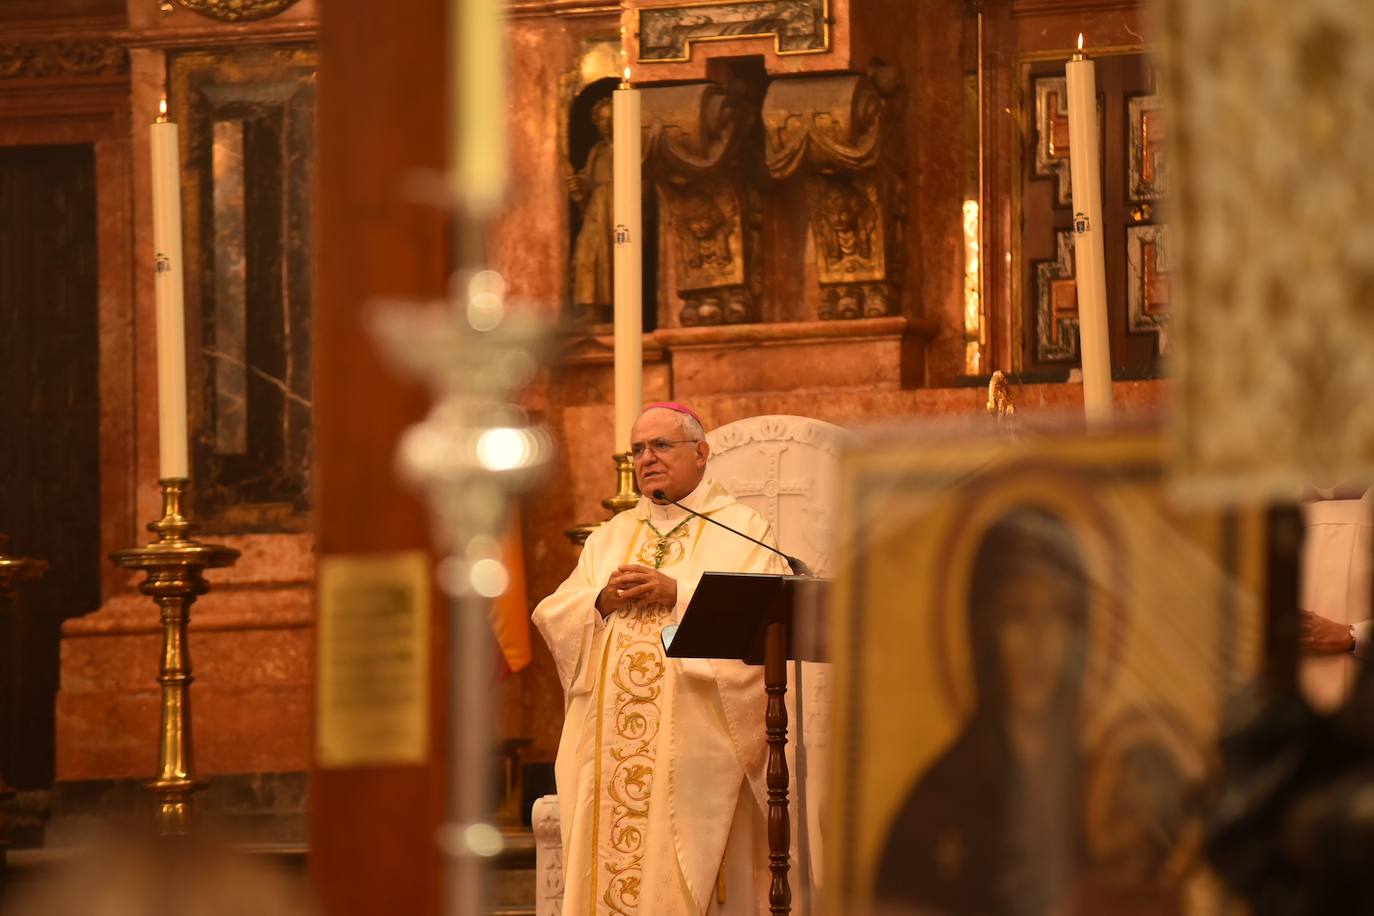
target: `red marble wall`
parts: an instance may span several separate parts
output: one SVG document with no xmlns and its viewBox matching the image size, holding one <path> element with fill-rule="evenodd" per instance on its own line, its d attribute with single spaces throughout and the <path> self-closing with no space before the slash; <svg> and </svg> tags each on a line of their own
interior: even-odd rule
<svg viewBox="0 0 1374 916">
<path fill-rule="evenodd" d="M 910 223 L 908 229 L 908 304 L 939 328 L 925 351 L 925 383 L 936 387 L 950 385 L 964 372 L 963 314 L 964 244 L 961 210 L 965 196 L 964 75 L 962 61 L 966 4 L 959 0 L 920 0 L 919 28 L 913 30 L 900 56 L 910 93 L 908 105 L 908 143 L 913 155 L 910 182 Z"/>
<path fill-rule="evenodd" d="M 568 292 L 566 282 L 570 253 L 566 174 L 560 140 L 564 130 L 565 106 L 561 83 L 570 78 L 588 40 L 596 36 L 609 37 L 615 35 L 613 16 L 583 17 L 567 20 L 548 17 L 512 18 L 509 27 L 509 94 L 511 170 L 505 213 L 489 235 L 487 250 L 492 262 L 500 264 L 510 283 L 510 294 L 554 317 Z"/>
</svg>

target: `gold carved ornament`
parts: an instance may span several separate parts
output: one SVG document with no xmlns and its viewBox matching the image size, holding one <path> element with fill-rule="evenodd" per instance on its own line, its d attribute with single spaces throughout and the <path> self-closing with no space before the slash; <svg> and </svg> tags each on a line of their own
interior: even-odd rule
<svg viewBox="0 0 1374 916">
<path fill-rule="evenodd" d="M 881 152 L 883 101 L 870 81 L 858 76 L 845 76 L 776 82 L 771 86 L 764 116 L 767 141 L 766 164 L 771 175 L 780 181 L 789 178 L 805 167 L 854 172 L 878 166 Z"/>
<path fill-rule="evenodd" d="M 277 15 L 295 4 L 298 0 L 176 0 L 180 5 L 193 12 L 221 22 L 243 22 L 264 19 Z"/>
<path fill-rule="evenodd" d="M 708 82 L 644 90 L 644 157 L 646 172 L 660 190 L 666 211 L 664 221 L 677 248 L 677 293 L 684 303 L 680 315 L 683 326 L 757 321 L 757 299 L 761 292 L 758 225 L 761 221 L 757 190 L 747 181 L 746 158 L 752 128 L 756 125 L 756 106 L 743 83 L 734 83 L 727 89 Z"/>
<path fill-rule="evenodd" d="M 124 49 L 112 43 L 84 41 L 0 44 L 0 79 L 87 76 L 124 73 L 128 71 L 128 55 Z"/>
<path fill-rule="evenodd" d="M 905 218 L 900 109 L 904 91 L 899 75 L 889 67 L 876 67 L 868 74 L 774 80 L 769 88 L 763 111 L 766 142 L 765 163 L 772 178 L 782 181 L 803 178 L 816 250 L 821 299 L 818 318 L 876 317 L 888 314 L 900 296 L 902 239 Z"/>
</svg>

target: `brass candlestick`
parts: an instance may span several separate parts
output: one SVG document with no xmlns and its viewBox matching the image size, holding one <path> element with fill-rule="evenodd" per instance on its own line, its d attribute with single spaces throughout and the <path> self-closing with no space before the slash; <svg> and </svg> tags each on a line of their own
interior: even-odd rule
<svg viewBox="0 0 1374 916">
<path fill-rule="evenodd" d="M 618 513 L 634 507 L 638 502 L 641 496 L 637 488 L 634 472 L 632 456 L 628 453 L 617 453 L 613 458 L 617 473 L 617 494 L 602 500 L 602 505 L 614 513 Z"/>
<path fill-rule="evenodd" d="M 190 695 L 192 679 L 187 636 L 190 605 L 210 588 L 201 573 L 207 568 L 233 565 L 240 552 L 225 546 L 203 544 L 190 538 L 194 527 L 183 512 L 183 500 L 188 481 L 184 478 L 160 479 L 163 497 L 163 517 L 147 526 L 158 538 L 145 546 L 128 548 L 111 553 L 111 561 L 128 570 L 143 570 L 147 575 L 139 590 L 152 597 L 160 609 L 163 639 L 158 681 L 162 687 L 158 776 L 146 785 L 158 796 L 158 831 L 164 835 L 185 835 L 189 825 L 193 793 L 207 785 L 194 777 Z"/>
<path fill-rule="evenodd" d="M 632 456 L 628 453 L 619 453 L 613 456 L 617 474 L 617 493 L 602 500 L 602 505 L 614 514 L 633 508 L 638 502 L 641 496 L 637 488 L 634 472 Z M 577 525 L 565 530 L 565 534 L 574 544 L 582 545 L 594 530 L 601 526 L 602 522 L 590 522 Z"/>
</svg>

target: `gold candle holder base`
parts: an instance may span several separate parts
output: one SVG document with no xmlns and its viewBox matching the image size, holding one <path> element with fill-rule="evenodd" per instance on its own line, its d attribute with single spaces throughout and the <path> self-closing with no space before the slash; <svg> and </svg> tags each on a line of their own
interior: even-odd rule
<svg viewBox="0 0 1374 916">
<path fill-rule="evenodd" d="M 10 556 L 6 552 L 8 548 L 8 538 L 0 534 L 0 599 L 7 601 L 13 600 L 17 595 L 18 586 L 24 582 L 40 577 L 49 567 L 46 561 L 25 557 Z"/>
<path fill-rule="evenodd" d="M 635 506 L 641 497 L 636 485 L 632 456 L 628 453 L 617 453 L 613 458 L 617 474 L 617 493 L 602 500 L 602 505 L 615 515 Z M 603 522 L 590 522 L 577 525 L 565 530 L 565 536 L 575 544 L 582 545 L 594 530 L 601 526 Z"/>
<path fill-rule="evenodd" d="M 604 523 L 601 522 L 590 522 L 572 526 L 564 531 L 565 536 L 574 544 L 579 546 L 583 545 L 591 533 L 592 533 Z"/>
<path fill-rule="evenodd" d="M 637 489 L 631 453 L 617 453 L 613 458 L 617 473 L 617 494 L 602 500 L 602 506 L 617 514 L 634 507 L 639 502 L 641 495 Z"/>
<path fill-rule="evenodd" d="M 18 601 L 18 588 L 22 583 L 38 578 L 47 570 L 48 565 L 45 561 L 27 557 L 8 556 L 8 537 L 0 534 L 0 607 Z M 15 794 L 0 771 L 0 882 L 2 882 L 8 844 L 3 806 Z"/>
<path fill-rule="evenodd" d="M 194 777 L 190 695 L 192 678 L 187 635 L 190 608 L 197 597 L 210 591 L 202 573 L 206 568 L 232 566 L 240 552 L 224 546 L 203 544 L 190 538 L 194 528 L 182 509 L 188 480 L 184 478 L 160 479 L 163 498 L 163 516 L 146 527 L 158 537 L 146 546 L 126 548 L 110 554 L 113 562 L 123 568 L 147 573 L 139 591 L 153 598 L 160 610 L 163 635 L 158 681 L 162 688 L 158 775 L 145 785 L 158 797 L 157 825 L 162 835 L 183 835 L 189 830 L 193 794 L 207 785 Z"/>
</svg>

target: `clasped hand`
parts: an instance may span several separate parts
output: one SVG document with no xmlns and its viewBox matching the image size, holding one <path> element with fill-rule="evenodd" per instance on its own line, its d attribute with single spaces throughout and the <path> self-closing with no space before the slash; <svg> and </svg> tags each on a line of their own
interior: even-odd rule
<svg viewBox="0 0 1374 916">
<path fill-rule="evenodd" d="M 1300 608 L 1299 613 L 1299 636 L 1301 649 L 1311 653 L 1321 655 L 1331 655 L 1349 652 L 1353 650 L 1351 631 L 1350 627 Z"/>
<path fill-rule="evenodd" d="M 596 604 L 598 611 L 604 617 L 628 605 L 635 604 L 674 607 L 677 599 L 677 582 L 659 570 L 640 565 L 627 565 L 616 568 L 599 594 Z"/>
</svg>

